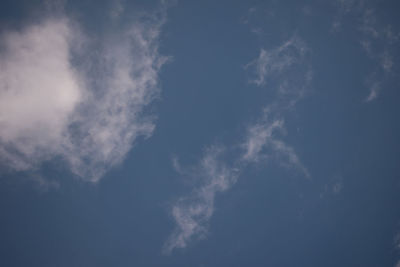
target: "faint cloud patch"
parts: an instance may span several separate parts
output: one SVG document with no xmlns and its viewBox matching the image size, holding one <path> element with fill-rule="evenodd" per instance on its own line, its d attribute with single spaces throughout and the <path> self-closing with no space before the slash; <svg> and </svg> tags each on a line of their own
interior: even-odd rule
<svg viewBox="0 0 400 267">
<path fill-rule="evenodd" d="M 342 193 L 343 187 L 344 187 L 343 178 L 341 175 L 333 175 L 333 176 L 329 178 L 329 182 L 326 183 L 323 187 L 323 189 L 319 196 L 322 198 L 332 196 L 336 196 Z"/>
<path fill-rule="evenodd" d="M 280 74 L 284 71 L 286 72 L 289 68 L 295 64 L 304 57 L 307 49 L 304 43 L 300 38 L 294 36 L 285 42 L 280 46 L 271 50 L 261 49 L 258 58 L 257 58 L 245 66 L 245 69 L 254 68 L 256 76 L 252 79 L 250 79 L 250 82 L 255 84 L 258 86 L 262 86 L 266 85 L 266 79 Z"/>
<path fill-rule="evenodd" d="M 393 241 L 394 243 L 395 249 L 399 251 L 400 251 L 400 233 L 397 233 L 394 237 Z"/>
<path fill-rule="evenodd" d="M 383 19 L 378 16 L 373 1 L 359 0 L 338 0 L 334 2 L 338 11 L 332 24 L 332 30 L 337 33 L 341 30 L 344 23 L 348 26 L 350 25 L 361 34 L 361 38 L 359 42 L 366 55 L 375 63 L 376 67 L 367 78 L 365 84 L 369 89 L 369 93 L 365 99 L 365 102 L 370 102 L 377 98 L 387 80 L 394 77 L 393 71 L 394 63 L 397 57 L 396 53 L 400 36 L 400 32 L 394 30 L 392 25 L 382 23 Z"/>
<path fill-rule="evenodd" d="M 245 65 L 245 69 L 252 75 L 249 82 L 259 87 L 268 89 L 276 94 L 276 99 L 272 102 L 268 108 L 272 114 L 294 106 L 299 100 L 303 98 L 309 89 L 313 76 L 313 72 L 311 67 L 306 60 L 310 55 L 311 51 L 302 39 L 295 35 L 290 38 L 279 46 L 268 50 L 264 48 L 261 49 L 257 58 Z"/>
<path fill-rule="evenodd" d="M 332 188 L 332 192 L 335 194 L 339 194 L 342 190 L 343 184 L 340 182 L 338 182 L 334 184 Z"/>
<path fill-rule="evenodd" d="M 113 2 L 112 0 L 112 5 L 110 11 L 110 15 L 112 19 L 116 19 L 120 17 L 124 11 L 124 9 L 125 1 L 121 0 L 114 0 Z"/>
</svg>

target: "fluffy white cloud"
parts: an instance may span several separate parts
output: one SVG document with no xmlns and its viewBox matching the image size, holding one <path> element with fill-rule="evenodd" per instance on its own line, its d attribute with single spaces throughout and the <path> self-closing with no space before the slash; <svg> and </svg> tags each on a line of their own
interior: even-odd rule
<svg viewBox="0 0 400 267">
<path fill-rule="evenodd" d="M 143 110 L 158 94 L 158 72 L 165 59 L 158 54 L 158 36 L 164 17 L 152 17 L 142 21 L 138 20 L 127 27 L 122 27 L 103 38 L 92 40 L 81 32 L 66 16 L 59 18 L 48 18 L 37 24 L 29 26 L 21 31 L 10 31 L 1 37 L 2 49 L 0 55 L 0 162 L 12 170 L 27 171 L 39 168 L 43 162 L 56 158 L 64 160 L 68 165 L 73 173 L 88 181 L 97 181 L 111 167 L 122 161 L 138 136 L 150 136 L 154 128 L 153 117 L 144 116 Z"/>
<path fill-rule="evenodd" d="M 24 170 L 33 167 L 38 163 L 49 158 L 60 151 L 65 141 L 64 134 L 69 121 L 76 107 L 81 101 L 85 93 L 80 80 L 76 72 L 70 64 L 70 43 L 73 37 L 73 32 L 66 19 L 52 19 L 33 26 L 28 27 L 21 32 L 10 32 L 4 35 L 1 40 L 4 48 L 1 53 L 0 70 L 0 125 L 1 157 L 11 167 L 17 170 Z"/>
</svg>

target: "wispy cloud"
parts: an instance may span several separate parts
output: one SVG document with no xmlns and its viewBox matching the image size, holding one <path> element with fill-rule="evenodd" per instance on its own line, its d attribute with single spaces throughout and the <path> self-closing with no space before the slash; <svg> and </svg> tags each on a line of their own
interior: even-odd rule
<svg viewBox="0 0 400 267">
<path fill-rule="evenodd" d="M 172 207 L 171 212 L 172 216 L 176 223 L 176 228 L 164 246 L 164 252 L 169 253 L 176 248 L 185 248 L 193 239 L 200 238 L 204 238 L 207 233 L 207 227 L 210 219 L 214 211 L 214 205 L 216 194 L 228 190 L 236 181 L 239 174 L 239 169 L 228 165 L 225 162 L 221 157 L 224 152 L 222 147 L 214 146 L 207 149 L 198 166 L 186 174 L 200 179 L 201 186 L 197 188 L 189 195 L 178 199 Z M 177 171 L 182 172 L 181 166 Z M 177 166 L 175 160 L 173 165 Z"/>
<path fill-rule="evenodd" d="M 307 62 L 307 58 L 309 54 L 310 50 L 302 39 L 295 35 L 276 48 L 272 49 L 268 52 L 262 49 L 258 57 L 245 67 L 256 72 L 256 80 L 250 80 L 258 86 L 275 92 L 277 97 L 264 108 L 263 115 L 257 122 L 249 126 L 247 130 L 247 139 L 243 145 L 246 149 L 243 160 L 256 162 L 262 157 L 273 155 L 280 160 L 282 165 L 290 166 L 298 170 L 308 177 L 310 176 L 307 170 L 302 164 L 295 152 L 293 148 L 277 137 L 285 133 L 284 122 L 284 114 L 292 108 L 299 100 L 303 98 L 309 89 L 313 74 L 311 66 Z M 271 86 L 266 81 L 268 80 L 274 81 Z"/>
<path fill-rule="evenodd" d="M 400 232 L 399 232 L 397 233 L 396 233 L 393 239 L 394 247 L 396 250 L 400 251 Z"/>
<path fill-rule="evenodd" d="M 367 82 L 368 86 L 369 86 L 370 92 L 368 96 L 366 97 L 365 101 L 368 102 L 369 102 L 375 99 L 378 95 L 381 90 L 381 82 L 377 80 L 370 80 L 370 82 Z"/>
<path fill-rule="evenodd" d="M 247 134 L 242 146 L 244 150 L 241 160 L 247 163 L 256 163 L 262 161 L 268 161 L 272 160 L 279 163 L 282 166 L 294 169 L 307 177 L 311 177 L 308 171 L 302 163 L 293 148 L 281 139 L 282 135 L 286 133 L 284 125 L 284 119 L 281 117 L 274 117 L 273 110 L 268 108 L 266 108 L 262 117 L 258 122 L 250 125 L 247 129 Z"/>
<path fill-rule="evenodd" d="M 213 214 L 215 203 L 215 197 L 217 193 L 226 191 L 235 184 L 243 170 L 248 164 L 263 163 L 271 161 L 275 161 L 280 165 L 294 170 L 301 173 L 306 177 L 311 177 L 308 171 L 303 165 L 292 147 L 279 139 L 280 133 L 284 132 L 284 123 L 282 119 L 274 119 L 270 120 L 264 117 L 261 121 L 250 126 L 247 130 L 247 134 L 244 141 L 238 145 L 241 150 L 238 156 L 229 165 L 223 155 L 229 153 L 233 154 L 238 153 L 220 146 L 213 146 L 207 149 L 199 164 L 193 168 L 186 169 L 182 167 L 178 160 L 174 157 L 172 161 L 174 168 L 179 174 L 196 179 L 200 185 L 192 191 L 189 195 L 182 197 L 175 201 L 171 207 L 171 214 L 176 224 L 176 228 L 165 244 L 163 251 L 168 254 L 178 248 L 184 248 L 193 240 L 205 238 L 207 233 L 209 221 Z"/>
<path fill-rule="evenodd" d="M 319 195 L 321 199 L 322 198 L 336 196 L 340 195 L 344 187 L 343 176 L 338 174 L 336 174 L 330 177 L 328 175 L 328 180 L 324 185 Z"/>
<path fill-rule="evenodd" d="M 338 9 L 337 14 L 331 27 L 337 32 L 341 30 L 341 26 L 344 22 L 346 18 L 352 18 L 351 23 L 351 27 L 356 30 L 361 34 L 361 38 L 359 42 L 366 54 L 375 64 L 375 69 L 369 74 L 365 84 L 369 89 L 369 93 L 364 102 L 370 102 L 377 98 L 384 84 L 388 78 L 392 77 L 392 71 L 395 60 L 394 58 L 400 36 L 400 31 L 394 31 L 392 25 L 383 23 L 384 19 L 378 16 L 373 1 L 357 0 L 338 0 L 335 2 Z"/>
<path fill-rule="evenodd" d="M 250 81 L 260 87 L 272 87 L 266 82 L 273 79 L 276 86 L 277 98 L 264 109 L 261 118 L 247 127 L 244 139 L 227 149 L 222 146 L 213 146 L 207 150 L 197 167 L 193 168 L 188 171 L 180 165 L 177 159 L 173 157 L 173 164 L 176 171 L 182 175 L 201 178 L 198 186 L 190 194 L 175 201 L 171 207 L 171 214 L 176 223 L 176 228 L 164 246 L 164 252 L 169 253 L 178 248 L 184 248 L 193 240 L 204 238 L 207 233 L 209 221 L 214 211 L 215 197 L 218 192 L 224 192 L 234 185 L 242 172 L 249 164 L 262 163 L 273 160 L 282 166 L 288 167 L 309 177 L 310 175 L 291 146 L 284 142 L 281 137 L 285 132 L 283 115 L 306 93 L 306 88 L 312 79 L 311 70 L 304 61 L 307 48 L 303 41 L 297 37 L 293 37 L 278 47 L 268 50 L 262 49 L 258 58 L 249 63 L 245 68 L 251 71 L 255 70 L 256 78 Z M 231 164 L 223 157 L 224 153 L 237 156 L 231 158 Z M 236 148 L 240 148 L 240 152 L 231 150 Z"/>
<path fill-rule="evenodd" d="M 359 10 L 363 8 L 365 3 L 364 4 L 364 0 L 337 0 L 333 2 L 336 6 L 338 11 L 333 20 L 332 27 L 332 31 L 337 31 L 341 30 L 343 22 L 344 17 L 348 15 L 351 12 L 355 10 Z"/>
<path fill-rule="evenodd" d="M 70 20 L 66 15 L 44 19 L 39 23 L 25 27 L 22 31 L 9 31 L 1 37 L 2 46 L 0 66 L 0 162 L 11 170 L 26 171 L 38 169 L 43 162 L 57 158 L 66 162 L 72 172 L 87 181 L 98 181 L 108 169 L 121 162 L 139 136 L 149 137 L 155 128 L 154 117 L 144 115 L 144 108 L 156 98 L 159 92 L 158 73 L 166 58 L 158 54 L 158 39 L 160 28 L 166 19 L 164 14 L 150 15 L 145 18 L 138 18 L 127 25 L 120 25 L 105 35 L 92 40 L 79 29 L 76 22 Z"/>
<path fill-rule="evenodd" d="M 260 155 L 262 155 L 262 151 L 264 147 L 272 145 L 274 139 L 273 134 L 277 131 L 281 131 L 283 128 L 283 123 L 284 123 L 282 119 L 277 119 L 270 121 L 267 119 L 263 119 L 263 121 L 250 126 L 247 130 L 247 137 L 243 145 L 245 152 L 242 158 L 245 161 L 251 161 L 256 162 L 260 160 Z"/>
<path fill-rule="evenodd" d="M 110 17 L 113 19 L 117 19 L 121 16 L 124 11 L 124 0 L 114 0 L 111 2 Z"/>
<path fill-rule="evenodd" d="M 293 107 L 297 101 L 303 98 L 310 86 L 313 76 L 312 70 L 306 59 L 309 58 L 310 50 L 303 40 L 294 34 L 291 38 L 284 42 L 280 46 L 268 50 L 264 48 L 260 49 L 258 57 L 253 60 L 244 67 L 251 75 L 249 82 L 258 86 L 274 92 L 276 97 L 270 104 L 268 108 L 272 111 L 274 109 L 283 109 Z"/>
<path fill-rule="evenodd" d="M 302 40 L 296 36 L 294 36 L 288 40 L 278 47 L 270 50 L 261 49 L 258 57 L 245 66 L 245 68 L 254 68 L 256 76 L 249 81 L 259 86 L 265 86 L 268 78 L 272 78 L 277 75 L 282 74 L 283 71 L 287 72 L 289 68 L 295 64 L 305 56 L 307 48 Z"/>
</svg>

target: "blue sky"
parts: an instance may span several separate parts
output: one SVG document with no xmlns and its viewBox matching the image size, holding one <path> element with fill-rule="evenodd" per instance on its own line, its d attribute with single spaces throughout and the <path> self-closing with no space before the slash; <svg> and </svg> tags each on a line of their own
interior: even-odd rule
<svg viewBox="0 0 400 267">
<path fill-rule="evenodd" d="M 320 1 L 91 1 L 21 1 L 2 1 L 0 11 L 0 213 L 0 264 L 4 266 L 400 266 L 400 174 L 399 73 L 400 25 L 397 14 L 400 7 L 396 1 L 352 0 Z"/>
</svg>

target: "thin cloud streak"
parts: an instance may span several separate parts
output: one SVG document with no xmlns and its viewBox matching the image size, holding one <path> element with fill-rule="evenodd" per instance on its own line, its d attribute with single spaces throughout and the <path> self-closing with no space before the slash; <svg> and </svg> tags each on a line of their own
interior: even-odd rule
<svg viewBox="0 0 400 267">
<path fill-rule="evenodd" d="M 178 174 L 200 178 L 200 185 L 188 195 L 180 198 L 171 205 L 170 213 L 176 224 L 175 229 L 163 247 L 163 253 L 169 254 L 175 249 L 187 247 L 194 240 L 206 238 L 209 222 L 215 210 L 215 198 L 218 193 L 226 191 L 234 185 L 245 168 L 251 164 L 264 163 L 273 160 L 284 166 L 310 177 L 308 170 L 304 167 L 293 148 L 280 139 L 281 135 L 285 133 L 283 114 L 292 108 L 296 102 L 303 97 L 312 79 L 311 68 L 304 68 L 307 48 L 302 40 L 295 36 L 276 48 L 269 50 L 262 49 L 258 58 L 246 65 L 246 69 L 255 71 L 256 77 L 249 82 L 261 87 L 270 87 L 267 81 L 271 79 L 279 81 L 276 91 L 276 100 L 264 109 L 261 119 L 247 127 L 244 139 L 232 146 L 230 150 L 222 145 L 209 147 L 200 162 L 192 171 L 186 171 L 174 156 L 172 163 Z M 224 152 L 236 156 L 230 164 L 223 156 Z M 231 151 L 235 148 L 240 148 L 240 152 Z M 288 73 L 294 76 L 288 79 Z"/>
</svg>

